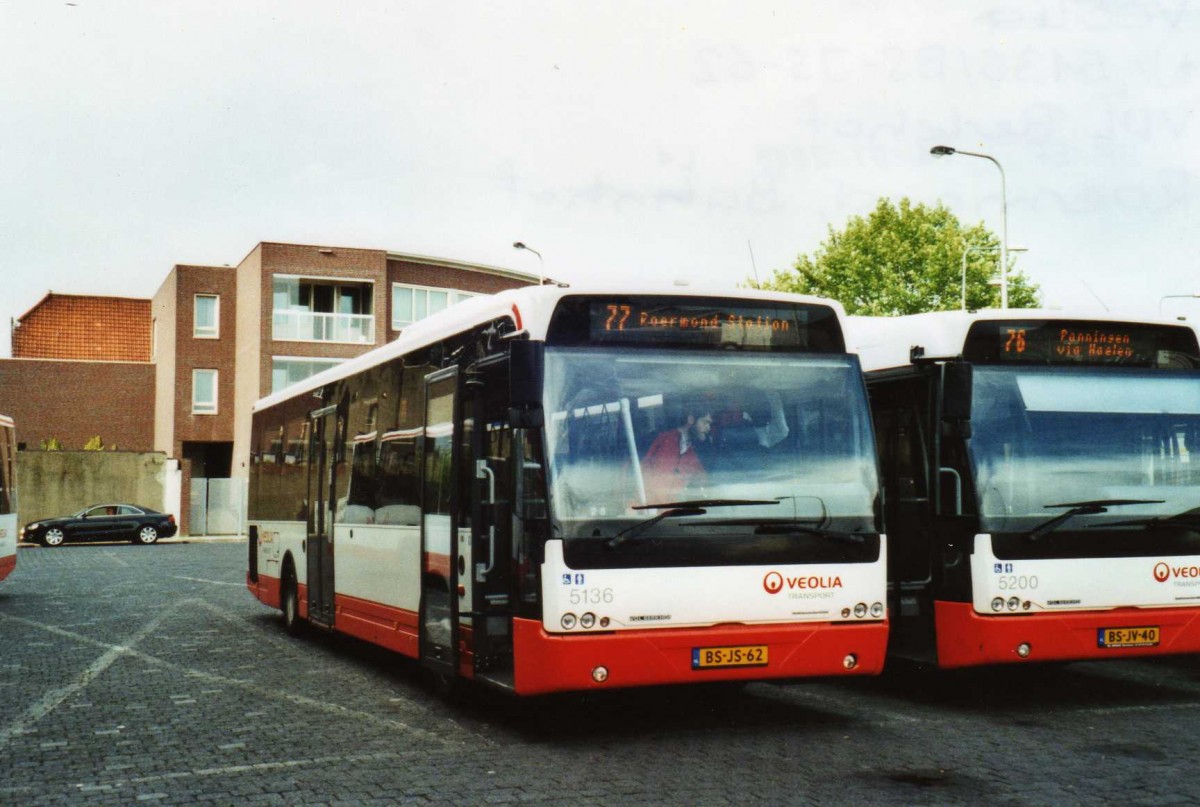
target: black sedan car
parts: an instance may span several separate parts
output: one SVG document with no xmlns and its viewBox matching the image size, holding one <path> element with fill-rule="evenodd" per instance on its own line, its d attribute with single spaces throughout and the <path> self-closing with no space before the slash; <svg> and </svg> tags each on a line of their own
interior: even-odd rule
<svg viewBox="0 0 1200 807">
<path fill-rule="evenodd" d="M 24 540 L 35 541 L 45 546 L 58 546 L 68 541 L 104 541 L 129 540 L 139 544 L 150 545 L 162 538 L 170 537 L 176 534 L 177 528 L 174 516 L 140 506 L 128 504 L 106 504 L 90 506 L 70 516 L 41 520 L 28 524 L 24 529 Z"/>
</svg>

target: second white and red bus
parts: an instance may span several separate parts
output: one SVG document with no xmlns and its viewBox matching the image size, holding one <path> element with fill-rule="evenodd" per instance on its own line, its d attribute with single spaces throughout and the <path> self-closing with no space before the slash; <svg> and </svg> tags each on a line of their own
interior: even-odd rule
<svg viewBox="0 0 1200 807">
<path fill-rule="evenodd" d="M 944 312 L 893 318 L 850 318 L 851 342 L 861 349 L 880 448 L 888 535 L 892 651 L 950 667 L 1053 660 L 1117 658 L 1200 651 L 1200 361 L 1195 330 L 1179 322 L 1068 315 L 1057 311 L 1006 310 L 974 313 Z"/>
</svg>

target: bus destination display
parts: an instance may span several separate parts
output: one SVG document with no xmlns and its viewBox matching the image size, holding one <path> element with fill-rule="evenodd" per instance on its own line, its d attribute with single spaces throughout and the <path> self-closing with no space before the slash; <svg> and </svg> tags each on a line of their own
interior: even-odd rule
<svg viewBox="0 0 1200 807">
<path fill-rule="evenodd" d="M 972 325 L 964 349 L 964 359 L 977 362 L 1039 364 L 1120 365 L 1144 367 L 1187 367 L 1197 352 L 1196 339 L 1191 329 L 1175 326 L 1158 326 L 1140 323 L 1033 321 L 980 321 Z"/>
<path fill-rule="evenodd" d="M 561 303 L 552 320 L 548 341 L 555 344 L 645 344 L 763 350 L 843 352 L 844 342 L 833 310 L 825 306 L 694 297 L 623 296 L 618 298 L 567 299 Z"/>
</svg>

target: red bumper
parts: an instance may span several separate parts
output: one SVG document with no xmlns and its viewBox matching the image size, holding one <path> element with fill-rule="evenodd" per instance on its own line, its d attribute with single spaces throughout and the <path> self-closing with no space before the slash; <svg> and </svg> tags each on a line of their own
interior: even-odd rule
<svg viewBox="0 0 1200 807">
<path fill-rule="evenodd" d="M 16 562 L 17 558 L 15 554 L 13 555 L 4 557 L 0 557 L 0 580 L 3 580 L 13 572 L 16 566 Z"/>
<path fill-rule="evenodd" d="M 1070 612 L 1003 617 L 978 615 L 970 603 L 937 601 L 935 605 L 938 663 L 941 669 L 1003 663 L 1100 659 L 1177 654 L 1200 652 L 1200 608 L 1123 609 L 1095 612 Z M 1155 626 L 1160 627 L 1160 642 L 1157 646 L 1112 648 L 1098 646 L 1098 633 L 1101 629 L 1142 627 Z M 1022 643 L 1031 646 L 1028 658 L 1021 658 L 1016 650 Z"/>
<path fill-rule="evenodd" d="M 270 607 L 281 608 L 281 582 L 279 578 L 269 577 L 260 574 L 257 582 L 251 579 L 248 572 L 246 580 L 248 590 L 259 600 Z"/>
<path fill-rule="evenodd" d="M 879 674 L 883 667 L 889 629 L 886 622 L 854 624 L 833 623 L 775 626 L 722 625 L 708 628 L 644 630 L 598 634 L 554 635 L 546 633 L 538 621 L 517 618 L 513 620 L 516 693 L 525 695 L 555 692 L 668 684 L 809 677 L 815 676 Z M 767 645 L 769 662 L 767 666 L 706 669 L 692 669 L 693 648 Z M 594 680 L 593 671 L 600 666 L 608 672 L 604 682 Z M 851 654 L 857 659 L 853 669 L 846 669 L 844 661 Z"/>
</svg>

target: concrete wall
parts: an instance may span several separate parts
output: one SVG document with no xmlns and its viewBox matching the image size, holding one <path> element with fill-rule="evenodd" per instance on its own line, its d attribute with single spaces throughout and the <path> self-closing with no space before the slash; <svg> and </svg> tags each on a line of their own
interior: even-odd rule
<svg viewBox="0 0 1200 807">
<path fill-rule="evenodd" d="M 122 502 L 136 504 L 169 512 L 164 504 L 171 473 L 178 473 L 162 453 L 75 451 L 25 451 L 17 453 L 16 461 L 18 500 L 18 519 L 21 526 L 34 520 L 70 514 L 92 504 Z"/>
</svg>

